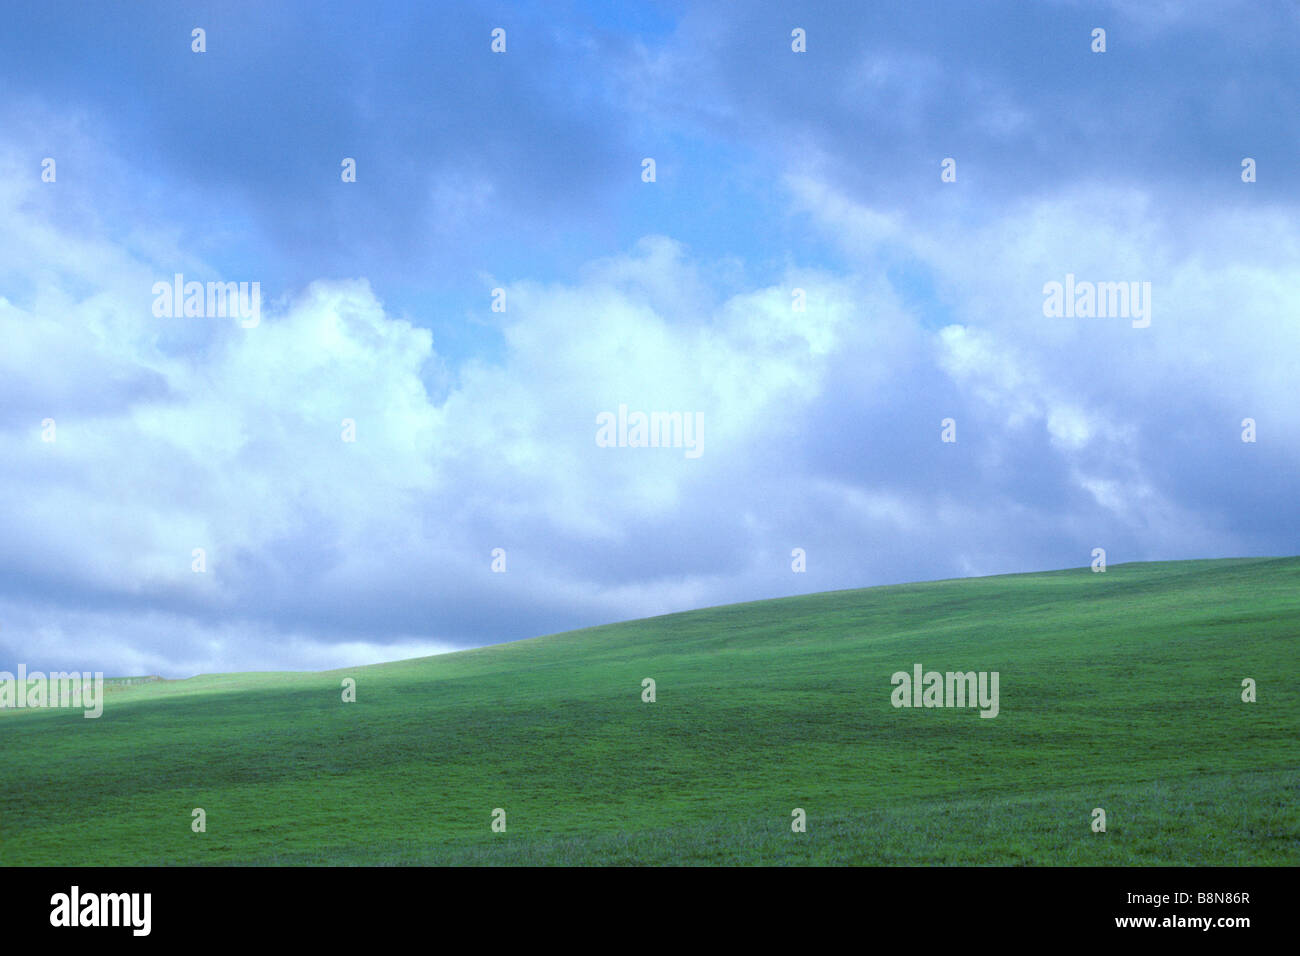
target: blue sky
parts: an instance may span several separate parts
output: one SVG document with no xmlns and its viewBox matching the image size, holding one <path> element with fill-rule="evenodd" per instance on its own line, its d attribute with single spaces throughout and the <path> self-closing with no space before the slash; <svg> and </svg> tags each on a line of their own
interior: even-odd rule
<svg viewBox="0 0 1300 956">
<path fill-rule="evenodd" d="M 0 50 L 0 665 L 163 674 L 344 666 L 534 636 L 550 631 L 734 601 L 921 579 L 1084 566 L 1101 546 L 1110 562 L 1297 552 L 1300 240 L 1299 8 L 1295 3 L 724 3 L 11 3 Z M 198 281 L 260 282 L 262 321 L 154 316 L 152 285 L 177 273 Z M 1065 278 L 1152 283 L 1150 327 L 1119 317 L 1045 317 L 1043 285 Z M 596 415 L 619 408 L 701 414 L 705 453 L 596 445 Z M 342 158 L 356 158 L 357 182 L 340 181 Z M 490 51 L 493 28 L 506 29 L 506 53 Z M 942 419 L 956 420 L 957 442 L 940 441 Z M 1256 160 L 1257 182 L 1242 182 L 1242 158 Z M 791 571 L 791 549 L 806 550 L 807 571 Z M 1091 51 L 1093 28 L 1106 29 L 1106 53 Z M 642 158 L 656 159 L 656 182 L 642 182 Z M 806 30 L 807 52 L 791 51 L 793 28 Z M 957 160 L 956 182 L 940 180 L 944 158 Z M 206 30 L 206 52 L 191 51 L 193 28 Z M 491 571 L 493 548 L 506 550 L 506 572 Z M 356 442 L 341 441 L 342 419 L 356 421 Z M 1256 420 L 1257 442 L 1242 442 L 1244 418 Z"/>
</svg>

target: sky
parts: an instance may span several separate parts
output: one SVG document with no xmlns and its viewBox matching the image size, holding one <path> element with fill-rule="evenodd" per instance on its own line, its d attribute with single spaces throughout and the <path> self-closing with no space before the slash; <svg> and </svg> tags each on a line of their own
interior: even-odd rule
<svg viewBox="0 0 1300 956">
<path fill-rule="evenodd" d="M 1293 2 L 815 2 L 223 3 L 10 1 L 0 47 L 0 666 L 124 675 L 336 668 L 436 653 L 718 604 L 919 580 L 1090 566 L 1099 547 L 1111 563 L 1300 552 L 1300 95 L 1300 4 Z M 155 284 L 258 283 L 258 315 L 168 314 Z M 696 449 L 602 441 L 597 422 L 621 409 L 698 421 Z M 1047 313 L 1050 282 L 1144 289 L 1150 315 Z"/>
</svg>

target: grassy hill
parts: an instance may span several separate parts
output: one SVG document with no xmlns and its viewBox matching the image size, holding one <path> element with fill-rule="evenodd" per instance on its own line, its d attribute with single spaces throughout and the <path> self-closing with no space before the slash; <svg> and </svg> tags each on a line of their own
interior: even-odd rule
<svg viewBox="0 0 1300 956">
<path fill-rule="evenodd" d="M 0 859 L 6 864 L 563 864 L 612 863 L 835 864 L 1300 864 L 1300 557 L 1138 564 L 842 591 L 675 614 L 436 657 L 322 673 L 245 673 L 109 687 L 100 720 L 61 710 L 0 712 Z M 987 720 L 974 709 L 895 709 L 890 676 L 917 663 L 928 669 L 1000 672 L 1000 714 Z M 508 814 L 505 834 L 490 831 L 491 813 L 498 806 Z M 1258 681 L 1258 703 L 1241 702 L 1244 677 Z M 1092 808 L 1106 809 L 1107 833 L 1090 831 Z M 191 832 L 191 810 L 206 809 L 207 833 Z M 794 807 L 807 812 L 807 833 L 790 832 Z M 357 680 L 357 702 L 340 700 L 345 676 Z M 658 683 L 655 703 L 640 699 L 646 676 Z"/>
</svg>

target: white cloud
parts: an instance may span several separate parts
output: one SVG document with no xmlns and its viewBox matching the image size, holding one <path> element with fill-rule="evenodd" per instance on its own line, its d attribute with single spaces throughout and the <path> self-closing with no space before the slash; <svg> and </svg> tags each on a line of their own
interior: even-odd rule
<svg viewBox="0 0 1300 956">
<path fill-rule="evenodd" d="M 594 261 L 570 282 L 508 282 L 500 360 L 461 363 L 446 394 L 431 395 L 424 384 L 444 361 L 429 330 L 390 314 L 366 280 L 318 281 L 265 308 L 262 323 L 152 317 L 151 284 L 176 272 L 212 274 L 163 236 L 114 237 L 105 226 L 68 229 L 26 178 L 0 177 L 0 400 L 0 496 L 14 505 L 0 513 L 1 649 L 29 660 L 134 673 L 339 666 L 535 634 L 546 629 L 808 590 L 1086 561 L 1087 546 L 1119 540 L 1124 558 L 1243 553 L 1261 540 L 1237 531 L 1199 479 L 1231 480 L 1242 450 L 1235 428 L 1243 416 L 1257 417 L 1271 462 L 1297 463 L 1293 379 L 1285 358 L 1300 353 L 1295 311 L 1300 241 L 1295 225 L 1268 210 L 1211 212 L 1193 225 L 1157 216 L 1141 192 L 1085 190 L 990 213 L 901 221 L 804 174 L 787 180 L 797 204 L 854 258 L 856 274 L 792 268 L 750 287 L 722 292 L 718 268 L 666 237 L 647 237 L 626 253 Z M 1155 309 L 1149 330 L 1111 319 L 1044 319 L 1041 286 L 1069 272 L 1091 279 L 1152 281 Z M 623 403 L 633 409 L 703 413 L 705 455 L 693 461 L 674 449 L 598 449 L 594 417 Z M 954 316 L 944 328 L 927 327 L 878 268 L 895 254 L 919 263 Z M 939 417 L 959 416 L 959 444 L 939 445 Z M 790 547 L 809 548 L 808 575 L 789 573 Z M 1173 455 L 1151 455 L 1151 442 L 1182 434 Z M 506 575 L 488 570 L 492 547 L 508 550 Z M 191 573 L 192 548 L 208 549 L 209 573 Z M 58 442 L 40 442 L 42 418 L 58 420 Z M 357 442 L 341 442 L 342 419 L 356 419 Z M 807 311 L 791 309 L 792 288 L 807 290 Z"/>
<path fill-rule="evenodd" d="M 297 659 L 313 666 L 355 661 L 357 647 L 429 648 L 485 638 L 460 629 L 502 583 L 485 574 L 491 547 L 507 547 L 511 597 L 611 620 L 699 598 L 715 586 L 712 575 L 655 584 L 653 570 L 597 586 L 592 556 L 553 542 L 598 542 L 633 550 L 637 522 L 677 522 L 684 497 L 718 501 L 719 481 L 818 397 L 821 372 L 849 315 L 848 291 L 821 275 L 792 275 L 788 282 L 714 302 L 708 283 L 674 242 L 647 238 L 632 253 L 592 264 L 579 285 L 510 284 L 501 364 L 467 363 L 445 400 L 435 402 L 422 385 L 426 368 L 439 360 L 429 331 L 388 315 L 365 280 L 316 282 L 286 303 L 265 306 L 260 325 L 244 330 L 236 320 L 153 317 L 151 286 L 182 267 L 141 260 L 102 236 L 84 238 L 23 304 L 0 304 L 5 338 L 5 390 L 26 404 L 0 435 L 0 495 L 23 505 L 6 515 L 0 556 L 49 597 L 39 604 L 61 654 L 86 620 L 66 610 L 90 594 L 99 614 L 85 651 L 127 670 L 228 669 Z M 669 449 L 603 449 L 595 446 L 595 415 L 624 403 L 635 409 L 703 413 L 705 455 L 696 461 Z M 378 621 L 373 642 L 349 636 L 365 625 L 354 620 L 334 635 L 311 632 L 335 608 L 410 604 L 405 624 Z M 49 226 L 5 214 L 0 243 L 16 250 Z M 818 287 L 805 312 L 793 312 L 789 289 L 800 282 Z M 166 630 L 147 623 L 153 605 L 172 608 Z M 39 440 L 43 417 L 57 420 L 57 442 Z M 207 550 L 207 573 L 191 571 L 193 548 Z M 356 420 L 356 443 L 340 440 L 345 417 Z M 440 602 L 456 603 L 458 624 L 439 615 Z M 409 616 L 426 611 L 423 633 L 410 633 Z"/>
</svg>

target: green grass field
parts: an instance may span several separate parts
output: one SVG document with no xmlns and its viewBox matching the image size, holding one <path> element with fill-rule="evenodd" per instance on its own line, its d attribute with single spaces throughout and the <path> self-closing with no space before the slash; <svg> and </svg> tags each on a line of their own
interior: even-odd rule
<svg viewBox="0 0 1300 956">
<path fill-rule="evenodd" d="M 250 673 L 112 686 L 98 721 L 71 710 L 0 711 L 0 862 L 7 864 L 779 864 L 1300 865 L 1300 557 L 1138 564 L 842 591 L 675 614 L 430 658 L 322 673 Z M 1000 671 L 1000 714 L 984 720 L 975 709 L 894 709 L 890 676 L 919 662 L 928 670 Z M 1106 809 L 1107 833 L 1091 832 L 1092 808 Z M 1258 681 L 1258 703 L 1240 700 L 1245 677 Z M 341 702 L 344 677 L 357 679 L 357 702 Z M 206 810 L 207 833 L 191 832 L 191 810 Z M 807 833 L 790 831 L 795 806 L 807 813 Z M 657 701 L 641 702 L 644 677 L 657 681 Z M 491 832 L 491 813 L 506 810 L 506 833 Z"/>
</svg>

